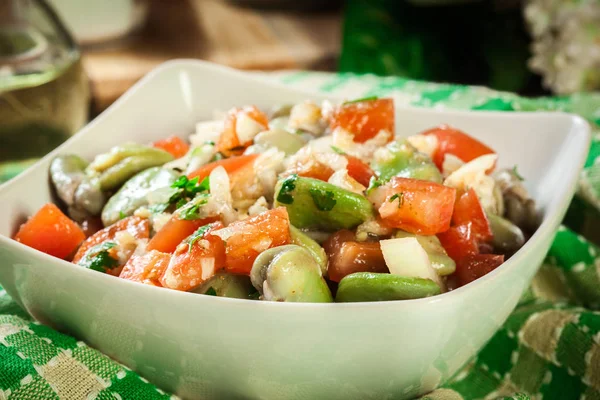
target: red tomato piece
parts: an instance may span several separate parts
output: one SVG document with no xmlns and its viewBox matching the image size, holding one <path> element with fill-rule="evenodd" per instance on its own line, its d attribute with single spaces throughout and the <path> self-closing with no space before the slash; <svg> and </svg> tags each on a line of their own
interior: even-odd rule
<svg viewBox="0 0 600 400">
<path fill-rule="evenodd" d="M 298 163 L 287 170 L 285 174 L 288 175 L 295 174 L 299 176 L 321 180 L 327 182 L 329 178 L 333 175 L 334 171 L 333 169 L 325 164 L 318 161 L 313 157 L 311 157 L 301 163 Z"/>
<path fill-rule="evenodd" d="M 172 135 L 166 138 L 152 143 L 152 146 L 166 151 L 173 155 L 175 158 L 179 158 L 185 155 L 189 150 L 189 145 L 182 139 L 177 136 Z"/>
<path fill-rule="evenodd" d="M 289 216 L 285 207 L 279 207 L 274 209 L 264 212 L 254 217 L 235 222 L 220 231 L 213 232 L 213 234 L 222 237 L 226 244 L 226 263 L 225 270 L 231 273 L 244 274 L 249 275 L 254 261 L 260 253 L 270 248 L 288 244 L 291 242 L 289 230 Z"/>
<path fill-rule="evenodd" d="M 456 189 L 432 182 L 408 178 L 392 177 L 388 183 L 371 191 L 369 199 L 379 211 L 380 216 L 386 225 L 404 230 L 412 233 L 424 235 L 431 235 L 446 231 L 449 227 L 454 206 Z"/>
<path fill-rule="evenodd" d="M 95 233 L 84 241 L 73 258 L 73 262 L 76 263 L 80 260 L 91 247 L 100 244 L 109 240 L 113 240 L 118 232 L 127 230 L 129 233 L 137 239 L 144 239 L 149 238 L 150 229 L 149 226 L 149 220 L 135 216 L 130 216 L 119 221 Z"/>
<path fill-rule="evenodd" d="M 452 223 L 455 225 L 463 225 L 468 223 L 472 223 L 472 235 L 477 241 L 486 242 L 491 240 L 493 236 L 487 216 L 474 190 L 472 188 L 467 191 L 458 194 L 457 197 L 452 218 Z"/>
<path fill-rule="evenodd" d="M 191 179 L 198 177 L 200 182 L 205 178 L 209 176 L 212 171 L 217 167 L 222 166 L 226 171 L 230 175 L 241 169 L 246 166 L 257 158 L 259 154 L 253 154 L 249 155 L 244 155 L 220 160 L 207 164 L 188 174 L 188 178 Z"/>
<path fill-rule="evenodd" d="M 241 143 L 237 133 L 237 120 L 240 114 L 245 114 L 266 128 L 268 127 L 268 118 L 264 113 L 254 106 L 248 106 L 241 109 L 235 108 L 229 111 L 224 124 L 224 130 L 219 139 L 217 146 L 217 150 L 227 156 L 242 154 L 245 148 L 249 146 L 252 142 Z"/>
<path fill-rule="evenodd" d="M 212 235 L 211 233 L 223 227 L 219 221 L 211 224 L 204 232 L 204 234 L 196 238 L 192 239 L 193 235 L 177 246 L 164 273 L 159 280 L 161 285 L 168 288 L 182 291 L 186 291 L 195 288 L 213 276 L 216 272 L 224 267 L 225 261 L 225 250 L 223 242 L 221 238 Z"/>
<path fill-rule="evenodd" d="M 192 234 L 199 228 L 209 223 L 213 222 L 218 218 L 214 217 L 194 220 L 185 220 L 179 219 L 177 215 L 173 215 L 169 221 L 158 231 L 148 244 L 147 249 L 167 253 L 173 253 L 179 244 L 185 239 Z"/>
<path fill-rule="evenodd" d="M 475 255 L 469 255 L 464 257 L 458 262 L 457 262 L 455 274 L 460 285 L 465 285 L 481 277 L 494 270 L 504 262 L 504 255 L 484 254 L 477 254 Z"/>
<path fill-rule="evenodd" d="M 332 131 L 337 128 L 340 127 L 354 135 L 354 141 L 362 143 L 376 136 L 381 130 L 385 130 L 391 133 L 390 140 L 392 140 L 395 132 L 394 117 L 394 106 L 393 99 L 377 99 L 346 103 L 339 106 L 333 113 L 330 123 L 330 127 Z"/>
<path fill-rule="evenodd" d="M 347 275 L 358 272 L 379 272 L 384 273 L 388 271 L 380 246 L 378 242 L 356 242 L 354 233 L 347 230 L 342 230 L 332 234 L 323 245 L 329 260 L 328 273 L 328 278 L 334 282 L 338 282 Z"/>
<path fill-rule="evenodd" d="M 493 150 L 481 142 L 461 131 L 445 125 L 440 126 L 421 133 L 424 135 L 435 135 L 438 141 L 438 146 L 432 158 L 437 167 L 441 170 L 444 160 L 446 154 L 451 154 L 459 158 L 464 162 L 468 162 L 478 157 L 488 154 L 496 154 Z"/>
<path fill-rule="evenodd" d="M 64 259 L 73 254 L 76 249 L 85 239 L 85 235 L 82 229 L 73 221 L 63 214 L 56 205 L 49 203 L 46 204 L 26 222 L 21 226 L 14 239 L 28 246 L 53 256 Z"/>
<path fill-rule="evenodd" d="M 364 186 L 368 187 L 371 179 L 374 175 L 373 170 L 365 163 L 356 157 L 347 155 L 346 157 L 348 161 L 347 167 L 348 175 L 357 181 Z"/>
<path fill-rule="evenodd" d="M 123 268 L 119 276 L 121 278 L 150 285 L 161 287 L 160 279 L 168 267 L 171 256 L 170 254 L 154 250 L 152 250 L 142 255 L 136 256 L 135 255 L 130 258 Z"/>
<path fill-rule="evenodd" d="M 456 262 L 457 262 L 466 256 L 478 254 L 478 245 L 476 240 L 473 236 L 472 227 L 472 223 L 468 223 L 466 224 L 452 227 L 444 232 L 438 233 L 437 237 L 438 237 L 442 245 L 450 257 Z"/>
</svg>

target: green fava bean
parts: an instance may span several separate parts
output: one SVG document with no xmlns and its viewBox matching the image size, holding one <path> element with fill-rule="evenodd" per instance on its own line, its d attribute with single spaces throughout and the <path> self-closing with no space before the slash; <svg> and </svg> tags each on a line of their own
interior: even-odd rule
<svg viewBox="0 0 600 400">
<path fill-rule="evenodd" d="M 162 151 L 159 153 L 153 154 L 149 153 L 144 155 L 139 155 L 125 158 L 123 160 L 102 172 L 98 179 L 100 183 L 102 190 L 106 191 L 114 189 L 121 185 L 131 177 L 137 173 L 151 167 L 163 165 L 174 158 L 169 153 Z"/>
<path fill-rule="evenodd" d="M 402 300 L 422 298 L 440 294 L 440 287 L 433 280 L 410 277 L 404 277 L 396 275 L 383 273 L 376 273 L 361 272 L 348 275 L 339 282 L 336 298 L 336 302 L 360 302 L 383 301 Z"/>
<path fill-rule="evenodd" d="M 523 233 L 520 228 L 508 220 L 494 214 L 487 214 L 490 225 L 493 235 L 492 243 L 495 249 L 505 254 L 512 254 L 522 247 L 525 242 L 525 238 Z"/>
<path fill-rule="evenodd" d="M 302 247 L 308 251 L 319 265 L 323 276 L 327 274 L 328 263 L 328 259 L 325 251 L 318 243 L 303 232 L 297 228 L 290 224 L 290 233 L 291 239 L 291 243 Z"/>
<path fill-rule="evenodd" d="M 100 185 L 100 183 L 97 177 L 86 177 L 77 188 L 74 198 L 75 208 L 83 210 L 92 215 L 99 215 L 106 201 L 106 197 Z"/>
<path fill-rule="evenodd" d="M 287 155 L 295 154 L 297 152 L 306 144 L 300 135 L 294 134 L 279 128 L 275 128 L 259 133 L 254 139 L 254 143 L 266 147 L 276 147 L 278 150 L 282 151 Z"/>
<path fill-rule="evenodd" d="M 399 238 L 412 237 L 416 238 L 419 243 L 427 253 L 432 266 L 440 276 L 446 276 L 455 272 L 456 268 L 456 263 L 447 254 L 441 243 L 437 237 L 433 235 L 429 236 L 419 235 L 403 231 L 397 231 L 394 235 L 395 238 Z"/>
<path fill-rule="evenodd" d="M 442 183 L 442 177 L 438 169 L 432 161 L 427 155 L 420 152 L 406 141 L 402 140 L 392 142 L 386 146 L 384 150 L 376 154 L 371 164 L 371 168 L 376 172 L 380 180 L 386 181 L 395 176 L 425 180 L 431 181 L 437 183 Z"/>
<path fill-rule="evenodd" d="M 342 229 L 351 229 L 373 217 L 373 209 L 371 204 L 365 197 L 320 180 L 293 175 L 278 182 L 275 189 L 275 206 L 286 206 L 292 224 L 298 228 L 322 229 L 328 231 L 334 231 Z"/>
<path fill-rule="evenodd" d="M 253 286 L 249 277 L 244 275 L 237 275 L 224 273 L 222 274 L 218 274 L 209 279 L 198 288 L 191 290 L 191 292 L 200 294 L 213 295 L 220 297 L 236 298 L 243 299 L 258 299 L 258 292 Z"/>
<path fill-rule="evenodd" d="M 73 206 L 75 199 L 75 193 L 78 187 L 86 176 L 85 172 L 88 162 L 76 155 L 62 155 L 53 159 L 49 168 L 51 180 L 56 190 L 58 196 L 67 206 Z"/>
<path fill-rule="evenodd" d="M 161 188 L 168 187 L 177 179 L 178 175 L 175 171 L 158 167 L 154 167 L 143 171 L 130 178 L 108 201 L 102 211 L 102 220 L 105 227 L 113 224 L 123 217 L 132 215 L 138 208 L 149 204 L 148 197 L 149 193 Z"/>
<path fill-rule="evenodd" d="M 295 245 L 287 245 L 270 249 L 260 254 L 254 262 L 250 276 L 253 286 L 261 293 L 264 300 L 270 301 L 293 302 L 310 302 L 315 303 L 332 302 L 332 296 L 328 286 L 321 274 L 320 267 L 310 253 L 302 247 Z"/>
</svg>

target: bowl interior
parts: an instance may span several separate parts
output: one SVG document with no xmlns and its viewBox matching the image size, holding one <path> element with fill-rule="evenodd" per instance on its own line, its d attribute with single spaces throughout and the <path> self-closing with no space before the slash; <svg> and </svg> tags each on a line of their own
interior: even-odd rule
<svg viewBox="0 0 600 400">
<path fill-rule="evenodd" d="M 106 111 L 71 139 L 18 178 L 0 186 L 0 234 L 8 236 L 14 233 L 19 223 L 51 198 L 48 182 L 48 165 L 54 155 L 62 153 L 77 153 L 89 159 L 115 145 L 126 141 L 147 142 L 172 134 L 185 136 L 192 132 L 197 121 L 212 118 L 214 111 L 247 104 L 254 104 L 266 110 L 277 104 L 301 102 L 307 99 L 320 100 L 331 96 L 308 93 L 266 82 L 243 73 L 200 62 L 180 61 L 167 63 L 150 74 Z M 480 139 L 498 152 L 500 167 L 518 166 L 519 173 L 526 178 L 526 185 L 546 214 L 555 212 L 577 173 L 587 143 L 586 130 L 581 128 L 585 123 L 580 118 L 560 113 L 524 113 L 460 112 L 396 107 L 396 135 L 407 136 L 442 123 L 453 125 Z"/>
</svg>

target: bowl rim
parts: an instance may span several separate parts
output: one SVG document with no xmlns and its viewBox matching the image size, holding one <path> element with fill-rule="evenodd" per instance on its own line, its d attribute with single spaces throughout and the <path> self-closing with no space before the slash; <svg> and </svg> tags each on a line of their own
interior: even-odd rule
<svg viewBox="0 0 600 400">
<path fill-rule="evenodd" d="M 566 210 L 576 189 L 579 173 L 571 176 L 562 193 L 557 208 L 552 215 L 544 214 L 542 222 L 536 231 L 519 250 L 499 267 L 475 281 L 448 292 L 429 297 L 416 299 L 369 302 L 327 303 L 291 303 L 264 301 L 250 301 L 244 299 L 210 296 L 199 296 L 195 293 L 172 290 L 122 279 L 108 274 L 101 274 L 78 266 L 68 261 L 54 257 L 20 243 L 5 235 L 0 235 L 0 244 L 4 247 L 10 247 L 17 251 L 23 251 L 46 262 L 51 262 L 64 268 L 71 268 L 69 272 L 95 274 L 96 279 L 106 280 L 106 284 L 124 285 L 124 290 L 133 290 L 152 291 L 145 293 L 158 295 L 162 292 L 174 299 L 178 298 L 190 300 L 195 297 L 197 302 L 207 301 L 211 304 L 230 303 L 240 306 L 263 307 L 310 308 L 316 307 L 321 308 L 389 307 L 392 303 L 396 307 L 414 307 L 420 305 L 433 304 L 443 301 L 456 301 L 475 287 L 515 268 L 527 254 L 542 240 L 555 232 L 554 226 L 560 225 L 562 215 Z M 290 87 L 283 84 L 266 80 L 260 75 L 237 70 L 233 68 L 195 59 L 175 59 L 163 63 L 153 69 L 137 82 L 104 111 L 83 127 L 73 136 L 16 177 L 0 185 L 0 193 L 10 190 L 11 186 L 35 173 L 38 165 L 62 152 L 75 137 L 80 137 L 105 119 L 109 118 L 113 110 L 118 108 L 125 102 L 140 88 L 171 69 L 197 68 L 229 74 L 240 79 L 253 81 L 276 88 L 289 90 L 314 96 L 316 92 L 300 88 Z M 574 113 L 538 111 L 523 112 L 450 110 L 454 115 L 465 116 L 476 114 L 480 116 L 504 115 L 508 118 L 530 118 L 532 113 L 542 117 L 559 116 L 570 119 L 573 125 L 578 125 L 581 129 L 578 133 L 584 137 L 588 150 L 591 139 L 590 126 L 586 120 Z M 430 108 L 403 105 L 399 107 L 413 112 L 428 113 L 437 112 Z M 577 164 L 577 171 L 581 170 L 587 157 L 587 151 L 582 151 L 575 160 Z M 343 100 L 339 95 L 329 95 L 328 98 Z"/>
</svg>

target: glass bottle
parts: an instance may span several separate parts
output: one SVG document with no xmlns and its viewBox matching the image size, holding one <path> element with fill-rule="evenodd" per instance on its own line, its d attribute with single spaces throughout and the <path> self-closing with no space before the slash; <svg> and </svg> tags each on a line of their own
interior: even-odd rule
<svg viewBox="0 0 600 400">
<path fill-rule="evenodd" d="M 0 169 L 0 180 L 7 177 L 3 174 L 5 170 L 16 171 L 15 163 L 25 164 L 48 153 L 81 128 L 87 120 L 90 106 L 90 90 L 89 83 L 81 65 L 80 52 L 71 36 L 50 6 L 43 0 L 0 0 Z"/>
</svg>

